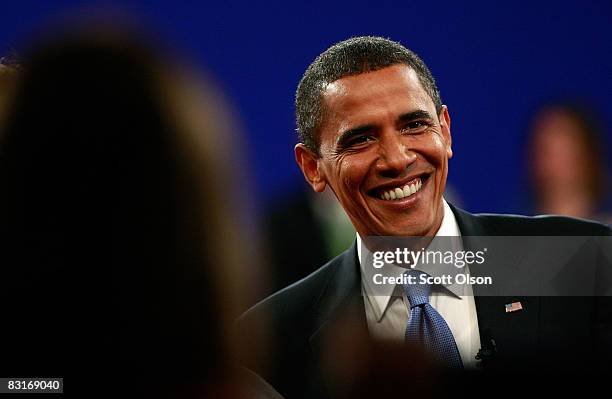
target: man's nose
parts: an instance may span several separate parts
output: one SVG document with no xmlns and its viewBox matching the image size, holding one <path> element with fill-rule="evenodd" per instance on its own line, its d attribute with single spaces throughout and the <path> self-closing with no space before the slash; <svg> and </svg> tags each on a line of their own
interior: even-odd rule
<svg viewBox="0 0 612 399">
<path fill-rule="evenodd" d="M 379 148 L 379 158 L 376 165 L 377 171 L 382 175 L 388 177 L 394 177 L 403 173 L 410 165 L 416 161 L 417 157 L 416 153 L 409 148 L 402 140 L 402 137 L 396 134 L 394 134 L 381 140 Z"/>
</svg>

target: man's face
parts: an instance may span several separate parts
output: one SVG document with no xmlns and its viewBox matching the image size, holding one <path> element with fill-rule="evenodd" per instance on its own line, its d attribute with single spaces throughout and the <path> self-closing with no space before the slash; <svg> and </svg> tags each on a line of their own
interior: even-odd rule
<svg viewBox="0 0 612 399">
<path fill-rule="evenodd" d="M 376 71 L 342 78 L 328 85 L 323 96 L 327 113 L 320 130 L 320 156 L 315 155 L 302 145 L 296 146 L 296 158 L 311 186 L 317 191 L 322 191 L 329 185 L 347 213 L 361 237 L 374 235 L 397 236 L 434 236 L 443 218 L 442 197 L 447 179 L 448 159 L 452 156 L 449 115 L 445 106 L 438 116 L 434 104 L 421 85 L 415 72 L 407 65 L 395 65 Z"/>
</svg>

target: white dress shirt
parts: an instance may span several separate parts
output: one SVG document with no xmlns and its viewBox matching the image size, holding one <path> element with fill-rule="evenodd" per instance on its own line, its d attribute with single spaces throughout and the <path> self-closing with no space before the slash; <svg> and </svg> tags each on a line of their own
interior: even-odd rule
<svg viewBox="0 0 612 399">
<path fill-rule="evenodd" d="M 367 270 L 362 261 L 362 251 L 368 251 L 362 244 L 361 237 L 357 234 L 358 257 L 360 265 L 367 323 L 371 335 L 377 339 L 403 342 L 411 308 L 405 295 L 398 295 L 404 291 L 390 284 L 372 287 L 372 273 L 381 273 L 385 276 L 399 277 L 407 269 L 391 264 L 385 264 L 381 269 Z M 429 298 L 429 302 L 433 308 L 437 310 L 447 323 L 453 335 L 465 367 L 473 367 L 476 363 L 475 357 L 480 347 L 480 340 L 475 303 L 471 285 L 466 285 L 461 287 L 449 286 L 444 285 L 445 289 L 432 289 Z M 444 212 L 443 220 L 436 236 L 462 236 L 452 210 L 443 198 Z M 456 240 L 453 251 L 462 250 L 461 240 Z M 426 271 L 425 265 L 417 265 L 415 269 Z M 468 269 L 463 273 L 469 273 Z"/>
</svg>

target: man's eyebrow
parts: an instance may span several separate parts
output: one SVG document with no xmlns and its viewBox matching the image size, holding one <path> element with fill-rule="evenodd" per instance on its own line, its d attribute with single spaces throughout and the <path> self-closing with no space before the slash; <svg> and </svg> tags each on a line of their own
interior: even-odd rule
<svg viewBox="0 0 612 399">
<path fill-rule="evenodd" d="M 358 136 L 371 131 L 375 129 L 375 125 L 371 124 L 366 124 L 351 128 L 341 133 L 336 142 L 336 145 L 340 147 L 344 146 L 352 137 Z M 434 119 L 428 111 L 422 110 L 416 110 L 400 115 L 397 122 L 406 122 L 418 119 Z"/>
<path fill-rule="evenodd" d="M 416 110 L 402 115 L 398 118 L 398 122 L 405 122 L 414 120 L 419 119 L 434 119 L 434 117 L 428 112 L 424 110 Z"/>
<path fill-rule="evenodd" d="M 343 132 L 338 138 L 336 142 L 337 146 L 341 146 L 353 137 L 361 135 L 374 129 L 374 125 L 366 124 L 367 125 L 356 126 L 358 127 L 351 128 Z"/>
</svg>

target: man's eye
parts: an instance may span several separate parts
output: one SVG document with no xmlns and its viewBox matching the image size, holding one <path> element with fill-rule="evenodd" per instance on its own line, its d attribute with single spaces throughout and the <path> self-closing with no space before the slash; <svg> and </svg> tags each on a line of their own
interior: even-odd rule
<svg viewBox="0 0 612 399">
<path fill-rule="evenodd" d="M 404 126 L 402 130 L 404 131 L 413 132 L 418 132 L 422 131 L 429 126 L 425 121 L 411 121 Z"/>
<path fill-rule="evenodd" d="M 374 138 L 370 135 L 361 135 L 351 138 L 347 144 L 348 147 L 361 144 L 369 142 L 374 140 Z"/>
<path fill-rule="evenodd" d="M 368 142 L 373 140 L 372 136 L 368 135 L 363 135 L 355 138 L 354 143 L 359 143 Z"/>
</svg>

